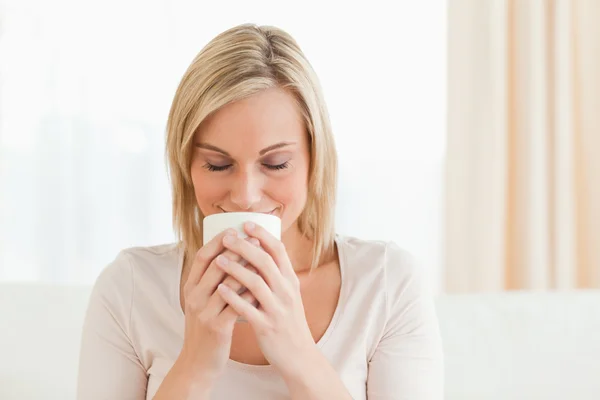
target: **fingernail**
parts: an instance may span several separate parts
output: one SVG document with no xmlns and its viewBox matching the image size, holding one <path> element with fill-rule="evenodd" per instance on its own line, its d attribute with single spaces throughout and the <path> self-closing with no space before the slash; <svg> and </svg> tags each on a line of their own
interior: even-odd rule
<svg viewBox="0 0 600 400">
<path fill-rule="evenodd" d="M 252 222 L 247 222 L 246 224 L 246 228 L 250 231 L 254 230 L 255 228 L 255 224 Z"/>
<path fill-rule="evenodd" d="M 219 265 L 223 266 L 227 266 L 229 260 L 224 256 L 223 255 L 219 255 L 216 260 Z"/>
<path fill-rule="evenodd" d="M 235 238 L 235 236 L 231 235 L 226 235 L 224 238 L 224 243 L 227 244 L 232 244 L 234 242 Z"/>
<path fill-rule="evenodd" d="M 237 236 L 237 231 L 235 229 L 229 228 L 231 229 L 227 229 L 226 234 L 227 235 L 233 236 Z"/>
<path fill-rule="evenodd" d="M 218 285 L 217 289 L 221 291 L 226 293 L 232 290 L 226 285 L 222 283 Z"/>
<path fill-rule="evenodd" d="M 259 246 L 259 242 L 258 239 L 254 238 L 252 238 L 251 240 L 250 238 L 250 243 L 253 244 L 253 245 L 258 247 Z"/>
</svg>

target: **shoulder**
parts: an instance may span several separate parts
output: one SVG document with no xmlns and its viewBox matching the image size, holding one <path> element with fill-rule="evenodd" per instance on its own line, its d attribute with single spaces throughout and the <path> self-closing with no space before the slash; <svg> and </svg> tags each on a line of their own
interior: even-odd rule
<svg viewBox="0 0 600 400">
<path fill-rule="evenodd" d="M 384 266 L 388 283 L 393 287 L 395 282 L 398 285 L 403 286 L 416 283 L 421 286 L 421 281 L 424 277 L 424 271 L 422 265 L 413 254 L 397 245 L 395 242 L 391 241 L 386 243 L 386 254 Z"/>
<path fill-rule="evenodd" d="M 338 242 L 342 249 L 340 249 L 341 255 L 353 264 L 358 264 L 363 271 L 370 270 L 378 270 L 389 278 L 396 281 L 403 281 L 410 280 L 422 273 L 421 267 L 412 253 L 404 249 L 392 241 L 370 240 L 359 239 L 355 237 L 338 235 Z"/>
<path fill-rule="evenodd" d="M 165 274 L 176 275 L 177 265 L 181 254 L 177 243 L 143 247 L 132 247 L 121 250 L 113 260 L 102 269 L 95 282 L 92 295 L 109 296 L 114 301 L 130 301 L 135 283 L 142 281 L 157 281 L 164 280 Z"/>
<path fill-rule="evenodd" d="M 377 282 L 384 293 L 388 307 L 393 303 L 399 301 L 408 301 L 416 296 L 420 296 L 423 291 L 427 291 L 426 276 L 422 266 L 413 254 L 392 241 L 367 240 L 346 236 L 338 236 L 338 243 L 342 246 L 340 250 L 341 256 L 345 258 L 346 263 L 356 274 L 356 279 L 360 281 Z M 376 275 L 377 279 L 365 279 Z"/>
<path fill-rule="evenodd" d="M 180 247 L 178 243 L 168 243 L 170 244 L 165 244 L 143 247 L 132 247 L 122 250 L 119 254 L 117 258 L 122 257 L 129 259 L 131 263 L 136 265 L 159 266 L 167 262 L 174 262 L 180 254 Z"/>
</svg>

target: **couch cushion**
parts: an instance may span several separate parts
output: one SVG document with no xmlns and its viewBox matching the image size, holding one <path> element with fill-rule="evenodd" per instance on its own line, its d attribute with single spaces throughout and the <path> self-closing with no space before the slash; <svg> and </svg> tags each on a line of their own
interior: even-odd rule
<svg viewBox="0 0 600 400">
<path fill-rule="evenodd" d="M 567 293 L 518 293 L 443 296 L 436 301 L 444 345 L 446 373 L 446 400 L 505 400 L 560 399 L 589 400 L 600 399 L 600 291 L 583 291 Z"/>
<path fill-rule="evenodd" d="M 77 366 L 81 329 L 91 287 L 61 286 L 34 284 L 10 284 L 2 283 L 0 289 L 0 399 L 7 400 L 54 399 L 74 399 L 75 395 Z"/>
</svg>

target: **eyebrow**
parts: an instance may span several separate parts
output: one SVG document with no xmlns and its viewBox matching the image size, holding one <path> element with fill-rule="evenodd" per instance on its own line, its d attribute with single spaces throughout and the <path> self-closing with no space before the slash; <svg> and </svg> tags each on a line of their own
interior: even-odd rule
<svg viewBox="0 0 600 400">
<path fill-rule="evenodd" d="M 260 150 L 259 155 L 263 155 L 271 151 L 284 147 L 295 144 L 295 142 L 281 142 L 276 144 L 272 145 Z M 195 146 L 201 148 L 218 152 L 226 156 L 231 157 L 229 153 L 217 147 L 207 143 L 199 143 Z"/>
</svg>

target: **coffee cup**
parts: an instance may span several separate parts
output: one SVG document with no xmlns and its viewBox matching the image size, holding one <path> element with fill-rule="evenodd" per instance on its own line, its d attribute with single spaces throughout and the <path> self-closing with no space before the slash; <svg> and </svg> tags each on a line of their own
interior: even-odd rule
<svg viewBox="0 0 600 400">
<path fill-rule="evenodd" d="M 235 230 L 240 238 L 244 238 L 248 237 L 244 229 L 245 222 L 252 222 L 260 226 L 265 229 L 280 241 L 281 235 L 281 220 L 276 216 L 268 214 L 249 212 L 231 212 L 229 213 L 219 213 L 206 216 L 203 221 L 203 245 L 211 240 L 216 236 L 225 230 L 231 228 Z M 242 317 L 238 317 L 237 322 L 248 322 Z M 248 289 L 242 288 L 237 294 L 241 294 Z M 242 265 L 246 264 L 245 260 L 239 260 Z"/>
<path fill-rule="evenodd" d="M 244 223 L 248 222 L 252 222 L 264 228 L 279 240 L 281 239 L 281 221 L 278 216 L 263 213 L 245 212 L 230 212 L 226 213 L 218 213 L 207 216 L 203 219 L 203 244 L 207 243 L 220 233 L 227 229 L 231 228 L 237 231 L 239 237 L 245 238 L 247 235 L 244 229 Z"/>
</svg>

